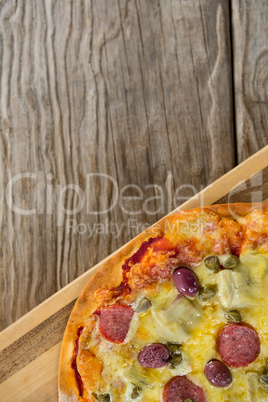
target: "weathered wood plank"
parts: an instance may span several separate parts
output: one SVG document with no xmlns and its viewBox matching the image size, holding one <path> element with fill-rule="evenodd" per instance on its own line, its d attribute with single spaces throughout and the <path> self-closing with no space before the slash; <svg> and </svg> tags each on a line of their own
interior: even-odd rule
<svg viewBox="0 0 268 402">
<path fill-rule="evenodd" d="M 89 268 L 174 207 L 234 166 L 234 152 L 232 122 L 232 101 L 228 2 L 224 0 L 179 1 L 101 0 L 70 0 L 18 1 L 0 1 L 0 142 L 0 211 L 1 242 L 0 265 L 0 329 L 5 327 Z M 107 213 L 93 215 L 92 211 L 102 210 L 113 204 L 117 190 L 132 196 L 131 200 L 122 199 Z M 91 173 L 108 175 L 110 177 L 92 180 Z M 14 205 L 28 211 L 29 215 L 14 209 Z M 159 199 L 147 200 L 157 194 Z M 13 189 L 8 187 L 13 178 Z M 138 186 L 126 189 L 129 184 Z"/>
<path fill-rule="evenodd" d="M 268 2 L 265 0 L 258 0 L 254 1 L 248 0 L 231 0 L 232 6 L 232 26 L 233 48 L 234 85 L 235 97 L 235 108 L 236 122 L 237 144 L 238 162 L 240 162 L 264 146 L 268 143 L 268 34 Z"/>
</svg>

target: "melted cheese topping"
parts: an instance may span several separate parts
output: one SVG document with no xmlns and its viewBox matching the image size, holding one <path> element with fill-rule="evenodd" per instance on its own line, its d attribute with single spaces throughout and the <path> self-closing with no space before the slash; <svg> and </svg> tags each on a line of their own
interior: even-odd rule
<svg viewBox="0 0 268 402">
<path fill-rule="evenodd" d="M 195 271 L 202 284 L 217 284 L 219 289 L 218 293 L 210 303 L 205 303 L 202 310 L 204 314 L 204 325 L 196 327 L 192 337 L 185 342 L 183 349 L 187 355 L 189 355 L 192 366 L 192 370 L 188 377 L 201 385 L 205 392 L 207 397 L 207 401 L 215 402 L 226 401 L 268 401 L 268 393 L 262 389 L 261 385 L 257 378 L 265 365 L 265 361 L 268 355 L 268 311 L 267 307 L 268 299 L 268 276 L 267 272 L 268 266 L 268 255 L 252 254 L 244 254 L 240 259 L 241 262 L 237 268 L 233 270 L 225 270 L 212 275 L 210 271 L 206 269 L 203 263 L 199 265 Z M 225 307 L 223 303 L 227 304 L 228 309 L 238 309 L 242 317 L 242 321 L 252 326 L 257 332 L 259 336 L 261 345 L 261 352 L 257 359 L 247 367 L 236 369 L 231 369 L 233 380 L 230 386 L 222 389 L 215 387 L 209 383 L 204 375 L 204 367 L 207 362 L 213 358 L 221 360 L 216 348 L 216 339 L 219 331 L 227 322 L 224 316 Z M 225 273 L 230 275 L 232 282 L 227 287 L 232 296 L 228 298 L 228 303 L 226 303 L 227 294 L 220 290 L 226 287 L 224 281 Z M 249 380 L 250 376 L 254 373 L 255 382 Z M 222 255 L 221 260 L 223 261 L 226 257 Z"/>
<path fill-rule="evenodd" d="M 105 389 L 92 391 L 97 392 L 109 392 L 115 402 L 131 401 L 162 402 L 162 394 L 164 386 L 173 376 L 186 374 L 189 379 L 204 390 L 208 402 L 264 401 L 268 401 L 268 389 L 263 388 L 258 378 L 262 373 L 268 353 L 268 254 L 261 254 L 248 252 L 240 256 L 240 263 L 236 268 L 213 273 L 202 262 L 194 270 L 199 280 L 201 286 L 208 285 L 216 285 L 218 289 L 217 293 L 211 300 L 203 302 L 198 295 L 193 299 L 177 298 L 178 293 L 172 281 L 158 284 L 157 295 L 151 298 L 152 308 L 146 312 L 141 314 L 135 313 L 126 341 L 119 345 L 106 341 L 98 332 L 97 325 L 93 330 L 85 346 L 103 363 L 102 376 L 105 384 Z M 227 309 L 238 309 L 242 317 L 242 321 L 252 326 L 258 333 L 261 345 L 261 352 L 255 361 L 245 368 L 231 369 L 233 380 L 230 386 L 226 388 L 218 388 L 210 384 L 204 374 L 205 364 L 212 359 L 221 359 L 216 349 L 216 339 L 220 329 L 228 323 L 223 313 Z M 151 343 L 166 343 L 177 342 L 182 343 L 182 362 L 175 368 L 168 366 L 155 369 L 144 368 L 138 362 L 138 355 L 142 348 Z M 223 262 L 229 255 L 221 255 L 219 259 Z M 134 400 L 131 396 L 135 387 L 137 396 Z"/>
</svg>

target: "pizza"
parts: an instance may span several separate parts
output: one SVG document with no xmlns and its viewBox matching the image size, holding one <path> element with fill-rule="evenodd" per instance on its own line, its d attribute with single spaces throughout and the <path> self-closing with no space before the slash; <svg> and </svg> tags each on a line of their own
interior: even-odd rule
<svg viewBox="0 0 268 402">
<path fill-rule="evenodd" d="M 142 401 L 147 402 L 268 401 L 268 204 L 231 204 L 209 206 L 176 213 L 165 218 L 141 234 L 109 258 L 88 284 L 77 301 L 66 328 L 61 351 L 59 377 L 59 401 L 96 401 L 109 402 Z"/>
</svg>

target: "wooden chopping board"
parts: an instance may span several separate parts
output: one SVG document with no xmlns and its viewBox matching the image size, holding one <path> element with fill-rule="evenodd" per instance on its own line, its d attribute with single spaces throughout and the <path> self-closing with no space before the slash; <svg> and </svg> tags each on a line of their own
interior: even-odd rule
<svg viewBox="0 0 268 402">
<path fill-rule="evenodd" d="M 69 315 L 77 298 L 89 280 L 105 261 L 104 260 L 31 311 L 23 317 L 0 333 L 0 401 L 25 401 L 29 402 L 46 401 L 57 401 L 58 397 L 57 390 L 58 364 L 62 338 Z M 268 201 L 268 145 L 244 162 L 219 179 L 179 207 L 183 209 L 190 209 L 202 205 L 207 205 L 215 203 L 240 202 L 255 202 Z"/>
</svg>

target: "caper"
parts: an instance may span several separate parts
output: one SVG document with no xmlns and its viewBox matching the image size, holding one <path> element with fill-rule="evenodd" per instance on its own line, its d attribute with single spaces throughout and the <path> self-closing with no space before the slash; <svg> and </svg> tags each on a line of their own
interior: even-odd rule
<svg viewBox="0 0 268 402">
<path fill-rule="evenodd" d="M 267 360 L 266 358 L 265 363 L 263 371 L 263 374 L 268 374 L 268 359 Z"/>
<path fill-rule="evenodd" d="M 206 267 L 212 271 L 216 272 L 220 270 L 220 263 L 219 258 L 215 255 L 208 255 L 204 260 L 204 264 L 205 262 Z"/>
<path fill-rule="evenodd" d="M 141 299 L 138 304 L 135 310 L 135 312 L 139 314 L 144 312 L 150 309 L 152 305 L 152 304 L 149 299 L 148 299 L 144 297 L 144 298 Z"/>
<path fill-rule="evenodd" d="M 263 374 L 265 375 L 261 375 L 259 378 L 259 380 L 263 386 L 267 389 L 268 387 L 268 374 Z"/>
<path fill-rule="evenodd" d="M 137 386 L 135 386 L 132 391 L 131 395 L 131 399 L 137 399 L 135 398 L 139 397 L 139 390 L 141 390 L 141 388 Z"/>
<path fill-rule="evenodd" d="M 93 392 L 92 395 L 95 399 L 101 402 L 110 402 L 111 398 L 110 400 L 110 395 L 109 393 L 103 394 L 99 394 L 99 395 Z"/>
<path fill-rule="evenodd" d="M 171 368 L 175 368 L 181 363 L 182 359 L 182 355 L 180 354 L 181 355 L 177 355 L 170 360 L 169 363 L 169 364 Z"/>
<path fill-rule="evenodd" d="M 213 285 L 209 284 L 208 285 L 202 286 L 199 291 L 199 296 L 202 301 L 206 301 L 211 299 L 214 297 L 217 292 L 217 285 Z"/>
<path fill-rule="evenodd" d="M 235 268 L 238 264 L 239 262 L 239 258 L 236 256 L 234 255 L 232 255 L 226 259 L 223 264 L 223 267 L 229 269 Z"/>
<path fill-rule="evenodd" d="M 229 310 L 224 312 L 224 316 L 227 320 L 228 321 L 235 323 L 237 323 L 241 322 L 242 318 L 240 312 L 237 310 Z"/>
<path fill-rule="evenodd" d="M 181 355 L 181 349 L 182 345 L 180 343 L 176 343 L 168 342 L 166 346 L 167 346 L 168 349 L 171 356 L 171 357 L 175 357 L 176 356 Z"/>
</svg>

